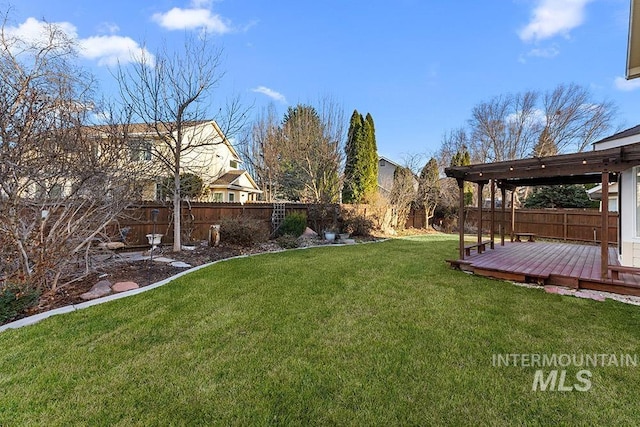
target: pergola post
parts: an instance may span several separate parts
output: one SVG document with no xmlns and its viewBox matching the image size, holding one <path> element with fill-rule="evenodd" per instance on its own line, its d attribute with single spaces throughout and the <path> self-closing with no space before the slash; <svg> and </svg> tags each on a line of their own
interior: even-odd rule
<svg viewBox="0 0 640 427">
<path fill-rule="evenodd" d="M 483 189 L 485 182 L 478 182 L 478 188 L 477 203 L 478 213 L 477 241 L 478 244 L 482 243 L 482 195 Z"/>
<path fill-rule="evenodd" d="M 505 242 L 506 217 L 506 188 L 502 186 L 501 191 L 502 202 L 501 207 L 502 212 L 501 231 L 501 246 L 504 246 Z"/>
<path fill-rule="evenodd" d="M 464 261 L 464 198 L 464 180 L 458 177 L 457 181 L 459 188 L 459 213 L 458 217 L 459 239 L 459 259 Z"/>
<path fill-rule="evenodd" d="M 515 197 L 515 188 L 511 190 L 511 227 L 510 236 L 510 240 L 512 243 L 514 239 L 515 219 L 515 203 L 514 205 Z"/>
<path fill-rule="evenodd" d="M 494 249 L 495 227 L 495 182 L 493 179 L 490 181 L 491 195 L 491 206 L 490 229 L 490 238 L 491 242 L 490 245 L 491 249 Z"/>
<path fill-rule="evenodd" d="M 601 217 L 601 279 L 608 279 L 608 227 L 609 195 L 608 197 L 609 189 L 609 173 L 607 169 L 602 172 L 602 193 L 601 204 L 602 208 Z"/>
</svg>

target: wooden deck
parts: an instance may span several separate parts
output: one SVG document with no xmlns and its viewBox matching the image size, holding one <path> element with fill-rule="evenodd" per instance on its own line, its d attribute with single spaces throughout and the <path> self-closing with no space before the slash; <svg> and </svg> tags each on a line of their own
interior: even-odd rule
<svg viewBox="0 0 640 427">
<path fill-rule="evenodd" d="M 454 266 L 478 275 L 514 281 L 564 286 L 640 296 L 640 275 L 624 273 L 620 274 L 619 280 L 602 279 L 600 274 L 601 254 L 601 246 L 578 244 L 538 242 L 506 242 L 505 246 L 495 245 L 495 249 L 489 249 L 479 254 L 474 252 L 463 260 L 449 261 Z M 616 248 L 609 248 L 609 265 L 619 265 Z"/>
</svg>

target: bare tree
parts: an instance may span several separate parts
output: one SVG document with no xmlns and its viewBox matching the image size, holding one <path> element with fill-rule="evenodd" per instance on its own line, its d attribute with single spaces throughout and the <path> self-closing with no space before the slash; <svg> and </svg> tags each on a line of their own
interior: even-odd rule
<svg viewBox="0 0 640 427">
<path fill-rule="evenodd" d="M 531 152 L 537 140 L 537 136 L 541 127 L 538 118 L 538 112 L 536 105 L 538 96 L 536 92 L 529 91 L 521 94 L 497 96 L 487 102 L 483 102 L 474 107 L 470 121 L 471 133 L 475 144 L 470 148 L 479 162 L 501 161 L 522 158 Z"/>
<path fill-rule="evenodd" d="M 270 202 L 279 198 L 281 193 L 281 173 L 279 149 L 279 142 L 282 138 L 282 133 L 274 106 L 270 104 L 252 124 L 243 137 L 240 148 L 244 162 L 251 175 L 255 178 L 263 193 L 264 200 Z"/>
<path fill-rule="evenodd" d="M 425 226 L 429 226 L 429 220 L 434 217 L 435 210 L 439 202 L 441 189 L 440 180 L 440 171 L 437 160 L 433 157 L 422 168 L 418 177 L 418 188 L 416 196 L 416 204 L 425 210 Z"/>
<path fill-rule="evenodd" d="M 544 94 L 543 104 L 545 121 L 543 131 L 539 140 L 547 145 L 546 149 L 552 152 L 579 152 L 590 146 L 590 144 L 603 137 L 610 131 L 616 112 L 616 107 L 610 101 L 594 102 L 588 89 L 575 84 L 562 85 Z"/>
<path fill-rule="evenodd" d="M 343 161 L 344 117 L 342 109 L 332 99 L 324 98 L 315 106 L 301 104 L 289 108 L 282 121 L 282 125 L 276 128 L 272 118 L 268 113 L 256 122 L 249 143 L 245 145 L 246 157 L 250 154 L 256 159 L 264 175 L 272 189 L 272 197 L 314 203 L 334 203 L 339 200 L 341 180 L 340 173 Z"/>
<path fill-rule="evenodd" d="M 395 169 L 393 185 L 389 197 L 389 201 L 395 211 L 396 218 L 393 222 L 397 228 L 404 229 L 411 207 L 416 199 L 417 185 L 417 179 L 409 167 L 400 167 Z"/>
<path fill-rule="evenodd" d="M 108 230 L 131 199 L 137 175 L 134 170 L 122 168 L 122 139 L 117 138 L 117 133 L 101 132 L 97 138 L 86 125 L 92 116 L 100 112 L 94 96 L 94 79 L 75 65 L 75 45 L 57 25 L 44 25 L 41 38 L 30 41 L 12 35 L 6 14 L 0 32 L 0 75 L 4 83 L 0 87 L 0 259 L 0 276 L 6 276 L 8 281 L 45 292 L 55 292 L 59 287 L 85 276 L 96 267 L 99 260 L 90 256 L 97 240 L 109 240 Z"/>
<path fill-rule="evenodd" d="M 181 250 L 181 217 L 180 174 L 185 171 L 185 157 L 207 146 L 221 143 L 219 138 L 203 138 L 204 127 L 193 126 L 213 119 L 219 124 L 224 136 L 230 137 L 235 134 L 242 128 L 246 115 L 237 98 L 231 101 L 216 115 L 212 115 L 210 110 L 214 91 L 224 74 L 221 69 L 221 50 L 216 48 L 204 33 L 196 37 L 186 37 L 182 49 L 170 52 L 164 46 L 154 56 L 142 52 L 137 62 L 127 66 L 119 66 L 116 74 L 125 108 L 132 112 L 133 119 L 138 120 L 146 125 L 156 135 L 157 143 L 152 146 L 152 156 L 163 164 L 173 177 L 173 251 L 177 252 Z"/>
</svg>

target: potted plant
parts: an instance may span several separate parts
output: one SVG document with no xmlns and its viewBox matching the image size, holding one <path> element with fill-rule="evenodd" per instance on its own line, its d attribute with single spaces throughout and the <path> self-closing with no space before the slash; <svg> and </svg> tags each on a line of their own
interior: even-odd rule
<svg viewBox="0 0 640 427">
<path fill-rule="evenodd" d="M 336 236 L 336 232 L 332 229 L 328 229 L 324 231 L 324 235 L 325 239 L 326 240 L 331 242 L 335 240 Z"/>
</svg>

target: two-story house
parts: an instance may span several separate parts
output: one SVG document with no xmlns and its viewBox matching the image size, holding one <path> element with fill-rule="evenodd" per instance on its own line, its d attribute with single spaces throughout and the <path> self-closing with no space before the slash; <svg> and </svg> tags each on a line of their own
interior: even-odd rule
<svg viewBox="0 0 640 427">
<path fill-rule="evenodd" d="M 191 173 L 200 177 L 204 183 L 205 190 L 199 201 L 238 202 L 242 203 L 256 201 L 262 192 L 248 172 L 240 168 L 242 160 L 233 146 L 224 134 L 216 122 L 212 120 L 194 124 L 185 128 L 183 132 L 180 164 L 182 173 Z M 142 200 L 155 200 L 163 197 L 162 183 L 172 172 L 162 165 L 162 157 L 166 156 L 169 162 L 172 161 L 171 154 L 166 142 L 161 140 L 155 130 L 144 124 L 133 124 L 128 126 L 127 136 L 129 149 L 129 160 L 137 162 L 149 162 L 149 176 L 142 191 Z"/>
</svg>

